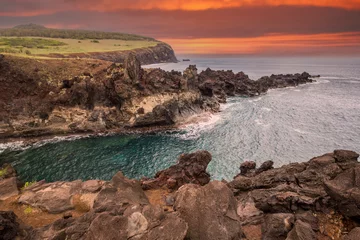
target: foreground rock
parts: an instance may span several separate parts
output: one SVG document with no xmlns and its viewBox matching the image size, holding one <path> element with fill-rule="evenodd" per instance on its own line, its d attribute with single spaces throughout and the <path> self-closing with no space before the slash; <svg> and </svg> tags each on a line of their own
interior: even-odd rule
<svg viewBox="0 0 360 240">
<path fill-rule="evenodd" d="M 334 239 L 357 239 L 360 225 L 358 193 L 360 191 L 358 154 L 352 151 L 338 150 L 303 163 L 294 163 L 274 169 L 272 162 L 267 161 L 258 168 L 251 162 L 241 163 L 241 173 L 230 182 L 210 181 L 206 168 L 211 160 L 210 152 L 202 151 L 182 155 L 177 164 L 157 174 L 154 179 L 140 181 L 128 179 L 120 171 L 108 182 L 94 180 L 83 182 L 79 181 L 48 183 L 40 182 L 23 190 L 19 197 L 19 202 L 51 212 L 65 213 L 64 218 L 44 227 L 33 229 L 21 227 L 17 218 L 11 213 L 0 213 L 0 231 L 9 236 L 29 236 L 34 239 L 204 239 L 291 240 Z M 143 188 L 156 192 L 174 191 L 169 195 L 163 195 L 163 202 L 148 198 Z M 83 210 L 83 216 L 72 218 L 66 211 L 73 208 Z M 22 237 L 18 239 L 29 239 Z"/>
<path fill-rule="evenodd" d="M 200 151 L 190 154 L 184 154 L 179 157 L 178 163 L 165 170 L 161 171 L 156 174 L 154 179 L 146 179 L 142 181 L 142 187 L 146 190 L 156 188 L 160 188 L 166 186 L 170 190 L 175 190 L 185 184 L 191 183 L 195 184 L 204 185 L 210 182 L 210 175 L 206 171 L 207 167 L 210 162 L 212 158 L 210 153 L 206 151 Z"/>
<path fill-rule="evenodd" d="M 202 187 L 190 184 L 182 186 L 178 191 L 176 195 L 176 199 L 174 209 L 189 225 L 187 236 L 188 239 L 225 239 L 241 239 L 242 235 L 241 225 L 236 210 L 236 201 L 230 189 L 223 183 L 216 181 L 214 181 Z"/>
<path fill-rule="evenodd" d="M 249 97 L 266 93 L 268 89 L 291 86 L 312 82 L 310 75 L 306 73 L 290 75 L 274 75 L 254 81 L 242 72 L 236 74 L 231 71 L 214 71 L 210 69 L 198 73 L 196 66 L 192 65 L 182 73 L 175 71 L 167 72 L 160 69 L 142 69 L 140 64 L 146 62 L 142 57 L 139 61 L 135 53 L 129 53 L 122 63 L 113 63 L 104 61 L 87 59 L 69 59 L 65 60 L 51 59 L 39 59 L 21 58 L 13 56 L 5 56 L 0 59 L 0 80 L 3 84 L 0 93 L 0 138 L 19 137 L 33 137 L 48 135 L 72 133 L 141 130 L 145 130 L 163 127 L 170 128 L 187 121 L 191 117 L 207 112 L 219 112 L 220 104 L 226 102 L 227 96 L 242 96 Z M 65 75 L 63 69 L 67 69 Z"/>
</svg>

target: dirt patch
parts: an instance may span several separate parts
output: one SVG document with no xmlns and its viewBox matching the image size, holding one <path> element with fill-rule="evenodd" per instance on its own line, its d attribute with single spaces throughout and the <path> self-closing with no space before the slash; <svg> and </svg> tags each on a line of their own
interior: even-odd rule
<svg viewBox="0 0 360 240">
<path fill-rule="evenodd" d="M 173 197 L 174 194 L 173 193 L 169 193 L 167 189 L 163 188 L 164 189 L 157 189 L 145 191 L 145 193 L 148 198 L 151 205 L 158 205 L 162 206 L 165 211 L 169 211 L 170 212 L 174 211 L 172 206 L 167 206 L 166 201 L 166 197 L 169 196 Z"/>
<path fill-rule="evenodd" d="M 26 205 L 19 204 L 17 201 L 19 196 L 15 196 L 8 199 L 0 202 L 0 211 L 13 211 L 22 222 L 27 225 L 31 226 L 35 228 L 42 227 L 50 224 L 54 222 L 59 219 L 63 218 L 64 214 L 50 214 L 37 208 L 30 207 Z M 76 218 L 82 216 L 85 212 L 80 212 L 75 210 L 73 211 L 69 211 L 75 219 Z"/>
</svg>

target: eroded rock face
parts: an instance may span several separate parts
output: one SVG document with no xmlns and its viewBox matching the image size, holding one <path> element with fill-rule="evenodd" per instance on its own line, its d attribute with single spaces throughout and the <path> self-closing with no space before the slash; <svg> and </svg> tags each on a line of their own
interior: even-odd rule
<svg viewBox="0 0 360 240">
<path fill-rule="evenodd" d="M 142 180 L 142 188 L 147 189 L 157 188 L 165 186 L 171 190 L 177 189 L 181 186 L 188 183 L 203 185 L 209 183 L 210 179 L 210 175 L 205 171 L 208 165 L 212 158 L 210 153 L 206 151 L 199 151 L 194 153 L 188 154 L 183 154 L 178 158 L 178 163 L 165 170 L 161 171 L 156 174 L 154 179 L 146 180 Z"/>
<path fill-rule="evenodd" d="M 223 182 L 214 181 L 204 186 L 201 186 L 190 184 L 185 185 L 180 188 L 177 193 L 174 208 L 187 223 L 189 227 L 187 235 L 187 239 L 241 239 L 242 235 L 239 218 L 236 212 L 236 201 L 230 189 Z"/>
</svg>

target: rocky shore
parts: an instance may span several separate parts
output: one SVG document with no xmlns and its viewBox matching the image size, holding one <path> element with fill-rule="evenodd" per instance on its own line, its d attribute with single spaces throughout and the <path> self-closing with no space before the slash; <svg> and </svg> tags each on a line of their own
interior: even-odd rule
<svg viewBox="0 0 360 240">
<path fill-rule="evenodd" d="M 50 135 L 58 135 L 80 133 L 99 133 L 133 131 L 144 129 L 165 128 L 173 128 L 185 121 L 190 117 L 207 112 L 215 112 L 219 111 L 220 104 L 226 102 L 227 96 L 234 96 L 251 97 L 266 93 L 269 89 L 286 87 L 313 82 L 312 77 L 309 73 L 280 75 L 273 75 L 254 81 L 242 72 L 236 74 L 231 71 L 216 71 L 208 69 L 199 73 L 195 65 L 190 65 L 183 73 L 175 71 L 167 72 L 160 69 L 141 69 L 141 63 L 135 54 L 130 53 L 123 63 L 114 63 L 106 61 L 93 59 L 34 59 L 0 55 L 0 81 L 2 85 L 0 89 L 0 139 L 5 139 L 21 137 L 36 137 Z"/>
<path fill-rule="evenodd" d="M 360 166 L 357 153 L 344 150 L 338 150 L 302 163 L 294 163 L 273 169 L 273 162 L 268 161 L 257 167 L 254 162 L 244 162 L 240 164 L 239 174 L 231 181 L 212 181 L 206 169 L 211 160 L 211 153 L 204 151 L 180 155 L 177 164 L 156 174 L 152 179 L 133 180 L 126 178 L 120 171 L 109 181 L 97 180 L 47 183 L 43 181 L 31 184 L 21 188 L 14 169 L 8 165 L 2 167 L 0 181 L 0 239 L 172 239 L 245 239 L 249 240 L 262 239 L 290 240 L 333 239 L 357 240 L 360 232 Z"/>
</svg>

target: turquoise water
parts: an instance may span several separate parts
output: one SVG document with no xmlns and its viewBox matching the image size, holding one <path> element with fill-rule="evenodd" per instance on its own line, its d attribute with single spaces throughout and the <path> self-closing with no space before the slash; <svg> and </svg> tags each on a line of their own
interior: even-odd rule
<svg viewBox="0 0 360 240">
<path fill-rule="evenodd" d="M 18 171 L 22 179 L 27 181 L 45 179 L 49 181 L 83 179 L 109 179 L 119 170 L 129 177 L 138 178 L 145 176 L 152 176 L 158 171 L 174 164 L 181 153 L 204 149 L 212 152 L 213 158 L 208 170 L 214 179 L 230 179 L 239 172 L 238 167 L 243 160 L 253 160 L 259 164 L 270 159 L 277 165 L 300 161 L 306 161 L 315 156 L 341 148 L 360 151 L 360 58 L 354 58 L 193 58 L 191 64 L 197 64 L 200 69 L 208 67 L 219 69 L 231 69 L 247 73 L 254 79 L 274 73 L 292 73 L 306 71 L 312 74 L 322 74 L 317 83 L 292 88 L 271 90 L 268 94 L 254 98 L 230 98 L 227 104 L 222 106 L 222 111 L 210 117 L 206 121 L 190 125 L 178 131 L 152 134 L 112 136 L 64 140 L 38 144 L 24 150 L 16 150 L 16 144 L 1 145 L 0 163 L 11 162 Z M 176 64 L 162 64 L 154 66 L 169 70 L 183 70 L 190 62 L 183 62 Z"/>
</svg>

